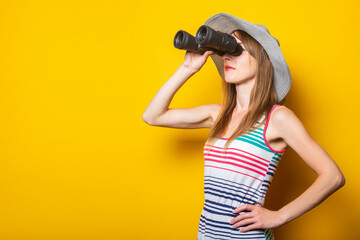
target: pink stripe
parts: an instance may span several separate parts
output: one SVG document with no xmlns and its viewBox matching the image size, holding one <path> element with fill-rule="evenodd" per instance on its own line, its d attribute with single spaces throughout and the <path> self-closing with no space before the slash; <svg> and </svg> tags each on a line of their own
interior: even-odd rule
<svg viewBox="0 0 360 240">
<path fill-rule="evenodd" d="M 261 172 L 251 168 L 238 164 L 230 162 L 217 160 L 205 158 L 205 161 L 209 161 L 221 163 L 235 166 L 246 169 L 253 172 L 257 173 L 263 176 L 265 176 L 265 174 Z"/>
<path fill-rule="evenodd" d="M 215 157 L 227 159 L 235 160 L 235 161 L 244 163 L 250 165 L 263 171 L 266 172 L 266 169 L 262 167 L 248 161 L 243 160 L 236 158 L 228 156 L 224 157 L 226 156 L 223 156 L 219 155 L 221 156 L 214 154 L 203 154 L 206 156 Z"/>
<path fill-rule="evenodd" d="M 265 125 L 265 127 L 263 133 L 263 137 L 266 144 L 268 148 L 272 151 L 276 153 L 280 153 L 284 152 L 287 148 L 287 146 L 285 149 L 278 151 L 271 148 L 266 139 L 265 135 L 270 117 L 272 112 L 275 108 L 276 107 L 281 105 L 276 105 L 274 106 L 273 106 L 270 112 L 266 122 Z"/>
<path fill-rule="evenodd" d="M 230 171 L 242 174 L 243 175 L 245 175 L 253 178 L 258 180 L 262 182 L 262 180 L 253 176 L 240 172 L 233 170 L 225 168 L 218 167 L 209 165 L 205 165 L 205 167 L 211 167 L 221 169 Z"/>
<path fill-rule="evenodd" d="M 245 158 L 249 160 L 253 161 L 266 167 L 269 165 L 267 164 L 255 159 L 242 154 L 237 153 L 229 151 L 227 151 L 226 154 L 232 154 L 240 157 Z M 210 152 L 223 153 L 225 153 L 221 151 L 211 150 L 210 151 Z M 204 153 L 204 155 L 206 155 L 209 153 Z M 256 166 L 258 165 L 253 165 Z M 239 157 L 238 159 L 240 159 Z"/>
<path fill-rule="evenodd" d="M 250 155 L 258 158 L 259 159 L 263 160 L 267 162 L 271 162 L 270 161 L 254 154 L 250 153 L 246 151 L 234 148 L 227 148 L 229 149 L 237 151 L 243 152 Z M 212 146 L 207 144 L 205 145 L 206 147 L 217 148 L 222 150 L 225 148 L 214 146 Z"/>
<path fill-rule="evenodd" d="M 229 138 L 223 138 L 217 135 L 216 134 L 217 137 L 223 140 L 229 140 Z"/>
</svg>

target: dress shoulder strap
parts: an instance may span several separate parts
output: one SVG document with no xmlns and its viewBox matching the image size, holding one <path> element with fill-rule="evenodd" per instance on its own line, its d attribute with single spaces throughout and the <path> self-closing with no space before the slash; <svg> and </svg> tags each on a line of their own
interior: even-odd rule
<svg viewBox="0 0 360 240">
<path fill-rule="evenodd" d="M 281 106 L 278 104 L 274 104 L 267 117 L 266 126 L 268 122 L 273 111 L 276 107 Z"/>
</svg>

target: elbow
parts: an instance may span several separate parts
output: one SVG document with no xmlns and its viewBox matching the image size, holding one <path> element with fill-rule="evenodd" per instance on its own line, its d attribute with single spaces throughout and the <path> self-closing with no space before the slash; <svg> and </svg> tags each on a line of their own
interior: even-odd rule
<svg viewBox="0 0 360 240">
<path fill-rule="evenodd" d="M 345 182 L 345 178 L 343 174 L 341 172 L 339 175 L 338 173 L 337 182 L 338 188 L 340 188 L 344 186 L 346 181 Z"/>
<path fill-rule="evenodd" d="M 143 115 L 142 116 L 142 120 L 149 125 L 151 125 L 150 121 Z"/>
<path fill-rule="evenodd" d="M 345 178 L 341 171 L 337 171 L 335 172 L 331 172 L 328 174 L 323 175 L 323 176 L 326 180 L 328 186 L 334 190 L 336 191 L 345 185 Z"/>
<path fill-rule="evenodd" d="M 345 182 L 345 178 L 344 175 L 340 172 L 332 175 L 333 176 L 332 180 L 333 178 L 333 185 L 336 190 L 339 189 L 344 186 L 346 181 Z"/>
<path fill-rule="evenodd" d="M 151 126 L 153 125 L 153 123 L 151 119 L 145 115 L 145 112 L 142 116 L 142 120 L 146 123 Z"/>
</svg>

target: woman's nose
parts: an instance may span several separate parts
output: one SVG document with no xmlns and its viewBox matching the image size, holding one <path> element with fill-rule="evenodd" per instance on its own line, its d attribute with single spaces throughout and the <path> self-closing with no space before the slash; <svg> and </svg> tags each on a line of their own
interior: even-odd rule
<svg viewBox="0 0 360 240">
<path fill-rule="evenodd" d="M 226 53 L 222 56 L 223 59 L 227 61 L 232 59 L 232 56 L 230 54 Z"/>
</svg>

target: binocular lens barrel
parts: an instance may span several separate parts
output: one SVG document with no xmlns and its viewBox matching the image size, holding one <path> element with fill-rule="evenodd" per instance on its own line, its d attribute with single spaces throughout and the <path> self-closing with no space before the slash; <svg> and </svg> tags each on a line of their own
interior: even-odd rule
<svg viewBox="0 0 360 240">
<path fill-rule="evenodd" d="M 213 51 L 216 55 L 222 56 L 227 53 L 237 56 L 241 54 L 243 50 L 240 44 L 238 44 L 235 38 L 229 34 L 217 31 L 206 25 L 202 25 L 198 30 L 195 37 L 185 31 L 179 30 L 176 34 L 173 43 L 176 48 L 196 52 L 202 54 L 209 50 Z"/>
<path fill-rule="evenodd" d="M 197 42 L 197 43 L 201 44 L 205 42 L 205 40 L 209 38 L 208 33 L 209 35 L 209 32 L 206 27 L 200 27 L 197 32 L 195 37 Z"/>
<path fill-rule="evenodd" d="M 197 51 L 198 49 L 198 45 L 195 40 L 195 37 L 184 31 L 180 30 L 176 33 L 174 40 L 174 46 L 179 49 L 183 49 L 191 51 Z"/>
<path fill-rule="evenodd" d="M 216 31 L 210 27 L 205 25 L 202 25 L 198 30 L 196 34 L 196 41 L 204 47 L 212 47 L 222 51 L 231 53 L 236 51 L 238 47 L 239 46 L 234 37 L 226 33 L 221 33 L 223 32 Z"/>
</svg>

